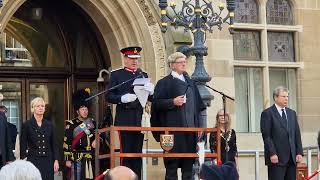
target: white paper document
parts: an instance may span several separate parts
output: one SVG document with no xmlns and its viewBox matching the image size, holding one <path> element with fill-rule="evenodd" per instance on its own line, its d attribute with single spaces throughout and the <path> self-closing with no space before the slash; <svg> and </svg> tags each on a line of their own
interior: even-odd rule
<svg viewBox="0 0 320 180">
<path fill-rule="evenodd" d="M 144 89 L 144 85 L 147 83 L 149 83 L 151 79 L 149 78 L 139 78 L 135 79 L 133 83 L 134 87 L 134 91 L 142 107 L 144 108 L 147 102 L 149 94 L 149 92 Z"/>
</svg>

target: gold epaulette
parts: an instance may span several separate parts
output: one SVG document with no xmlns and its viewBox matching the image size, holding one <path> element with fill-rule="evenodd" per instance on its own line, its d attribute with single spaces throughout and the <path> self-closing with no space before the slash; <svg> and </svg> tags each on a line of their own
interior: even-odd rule
<svg viewBox="0 0 320 180">
<path fill-rule="evenodd" d="M 73 120 L 77 119 L 77 117 L 74 118 L 69 120 L 65 120 L 65 121 L 71 123 L 69 124 L 74 124 Z"/>
</svg>

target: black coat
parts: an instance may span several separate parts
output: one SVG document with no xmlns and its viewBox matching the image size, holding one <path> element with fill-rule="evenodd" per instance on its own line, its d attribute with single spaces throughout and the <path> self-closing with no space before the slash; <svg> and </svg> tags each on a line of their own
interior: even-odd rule
<svg viewBox="0 0 320 180">
<path fill-rule="evenodd" d="M 261 117 L 261 124 L 260 122 L 262 135 L 264 141 L 265 159 L 265 165 L 272 165 L 270 158 L 273 155 L 277 155 L 279 160 L 278 165 L 287 165 L 290 159 L 288 158 L 292 158 L 293 162 L 296 163 L 296 155 L 303 155 L 303 152 L 301 140 L 300 130 L 297 118 L 296 112 L 290 108 L 286 108 L 285 107 L 288 121 L 288 130 L 286 124 L 281 120 L 281 116 L 278 111 L 275 105 L 273 105 L 262 112 Z"/>
<path fill-rule="evenodd" d="M 16 137 L 18 133 L 17 134 L 17 129 L 16 125 L 13 124 L 8 122 L 7 125 L 8 123 L 8 128 L 10 133 L 10 137 L 13 145 L 14 147 L 16 143 Z"/>
<path fill-rule="evenodd" d="M 7 163 L 6 162 L 15 160 L 14 159 L 13 151 L 13 146 L 8 128 L 7 121 L 7 119 L 4 113 L 2 112 L 0 112 L 0 147 L 2 159 L 2 163 L 3 165 Z"/>
<path fill-rule="evenodd" d="M 56 142 L 56 137 L 54 131 L 53 123 L 45 119 L 44 118 L 41 127 L 38 126 L 35 118 L 33 116 L 31 119 L 26 121 L 22 126 L 20 140 L 20 155 L 21 159 L 27 158 L 27 160 L 33 163 L 39 170 L 43 179 L 49 180 L 53 180 L 54 171 L 53 166 L 55 160 L 59 160 L 58 147 L 59 147 Z"/>
<path fill-rule="evenodd" d="M 236 135 L 234 129 L 230 129 L 232 130 L 225 132 L 227 133 L 221 132 L 221 136 L 224 136 L 222 137 L 221 138 L 221 157 L 222 163 L 226 163 L 227 161 L 231 161 L 235 162 L 235 157 L 237 156 L 237 152 Z M 217 152 L 217 140 L 216 133 L 210 133 L 209 143 L 211 152 Z M 226 143 L 227 143 L 229 147 L 229 151 L 226 150 Z M 229 137 L 229 133 L 230 135 L 230 140 Z"/>
<path fill-rule="evenodd" d="M 184 76 L 186 81 L 186 83 L 178 79 L 173 77 L 172 75 L 168 75 L 162 79 L 158 81 L 158 82 L 155 88 L 154 97 L 152 105 L 151 126 L 156 127 L 201 127 L 202 122 L 200 112 L 206 108 L 200 96 L 199 91 L 195 83 L 188 76 Z M 191 136 L 184 138 L 182 137 L 187 133 L 179 133 L 175 132 L 174 135 L 174 146 L 172 152 L 194 152 L 196 145 L 197 137 L 195 133 Z M 185 104 L 180 107 L 174 105 L 173 99 L 178 96 L 184 95 L 189 90 L 192 96 L 193 101 L 187 103 L 193 103 L 194 110 L 194 114 L 189 116 L 185 116 Z M 160 132 L 153 132 L 154 138 L 159 142 L 160 137 Z M 190 125 L 187 119 L 189 117 L 194 117 L 194 124 Z M 180 141 L 180 138 L 185 139 Z"/>
<path fill-rule="evenodd" d="M 135 94 L 133 90 L 133 80 L 129 82 L 128 82 L 113 90 L 108 92 L 109 93 L 105 96 L 108 102 L 113 104 L 117 104 L 116 108 L 115 125 L 120 126 L 141 126 L 141 120 L 143 112 L 143 109 L 140 103 L 137 98 L 134 102 L 126 103 L 122 103 L 121 100 L 121 96 L 122 96 L 128 93 Z M 126 81 L 132 78 L 139 76 L 141 76 L 140 73 L 133 73 L 124 69 L 120 69 L 112 72 L 110 78 L 110 82 L 108 86 L 108 89 L 113 87 Z M 148 77 L 146 73 L 142 72 L 144 77 Z M 141 72 L 140 68 L 137 72 Z M 149 101 L 151 97 L 152 96 L 149 96 Z"/>
</svg>

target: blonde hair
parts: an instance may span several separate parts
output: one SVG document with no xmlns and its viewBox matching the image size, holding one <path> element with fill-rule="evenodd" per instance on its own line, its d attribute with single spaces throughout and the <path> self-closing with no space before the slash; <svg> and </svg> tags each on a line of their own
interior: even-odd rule
<svg viewBox="0 0 320 180">
<path fill-rule="evenodd" d="M 226 121 L 225 125 L 226 123 L 225 128 L 227 130 L 229 130 L 231 126 L 231 118 L 229 112 L 225 112 L 225 122 Z M 225 110 L 221 109 L 217 112 L 216 117 L 216 122 L 215 126 L 217 129 L 220 125 L 219 118 L 219 114 L 224 112 L 224 111 Z"/>
<path fill-rule="evenodd" d="M 172 54 L 168 57 L 167 62 L 168 66 L 170 67 L 171 64 L 176 62 L 177 59 L 182 58 L 186 58 L 186 57 L 183 53 L 179 52 L 176 52 Z"/>
<path fill-rule="evenodd" d="M 44 106 L 45 104 L 45 103 L 44 99 L 40 97 L 37 97 L 33 99 L 30 104 L 32 114 L 33 112 L 34 114 L 34 108 L 35 104 L 37 104 L 41 102 L 43 102 Z"/>
</svg>

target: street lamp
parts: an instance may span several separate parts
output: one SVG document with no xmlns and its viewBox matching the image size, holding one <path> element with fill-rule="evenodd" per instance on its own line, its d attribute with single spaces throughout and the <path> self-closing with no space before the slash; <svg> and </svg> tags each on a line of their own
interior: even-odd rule
<svg viewBox="0 0 320 180">
<path fill-rule="evenodd" d="M 177 10 L 177 6 L 174 2 L 170 2 L 169 6 L 171 10 L 169 13 L 167 10 L 168 5 L 167 0 L 159 0 L 159 6 L 161 10 L 160 14 L 161 16 L 161 30 L 164 34 L 167 30 L 167 26 L 170 25 L 176 28 L 183 27 L 185 32 L 190 31 L 193 33 L 194 43 L 193 47 L 185 47 L 180 50 L 185 54 L 192 55 L 196 57 L 195 69 L 191 77 L 193 79 L 201 82 L 198 86 L 201 96 L 206 105 L 210 106 L 213 97 L 202 83 L 210 82 L 211 78 L 206 71 L 204 67 L 203 56 L 207 56 L 208 52 L 208 48 L 204 45 L 206 32 L 212 33 L 215 26 L 220 30 L 222 29 L 222 25 L 225 23 L 230 24 L 229 29 L 232 34 L 233 28 L 234 16 L 235 4 L 235 0 L 226 0 L 228 13 L 227 14 L 223 14 L 225 7 L 222 3 L 217 6 L 210 0 L 182 0 L 182 6 L 180 10 Z M 202 114 L 204 119 L 203 126 L 206 127 L 206 110 Z"/>
</svg>

